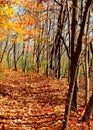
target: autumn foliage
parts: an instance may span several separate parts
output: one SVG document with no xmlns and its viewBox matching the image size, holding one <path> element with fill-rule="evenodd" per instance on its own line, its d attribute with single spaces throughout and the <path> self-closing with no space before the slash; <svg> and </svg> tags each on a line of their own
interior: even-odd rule
<svg viewBox="0 0 93 130">
<path fill-rule="evenodd" d="M 2 123 L 0 126 L 0 128 L 4 129 L 19 129 L 23 129 L 27 128 L 34 129 L 32 128 L 38 129 L 61 130 L 63 118 L 64 110 L 64 104 L 66 100 L 66 91 L 68 87 L 67 79 L 63 79 L 62 81 L 51 79 L 53 78 L 48 78 L 48 79 L 42 75 L 31 74 L 27 73 L 25 75 L 22 71 L 17 72 L 10 70 L 6 70 L 2 80 L 0 80 L 0 86 L 1 84 L 0 93 L 0 101 L 1 99 L 0 105 L 2 108 L 2 112 L 0 112 L 0 120 Z M 79 130 L 83 129 L 84 130 L 88 130 L 89 128 L 86 122 L 83 123 L 79 120 L 82 114 L 83 107 L 81 105 L 81 108 L 79 108 L 79 113 L 77 114 L 74 112 L 71 113 L 71 115 L 69 123 L 69 129 L 74 130 Z M 93 127 L 92 123 L 90 127 L 91 128 Z M 12 122 L 12 127 L 11 125 Z"/>
<path fill-rule="evenodd" d="M 86 107 L 85 98 L 85 91 L 90 93 L 89 97 L 92 93 L 93 79 L 93 33 L 92 35 L 93 27 L 93 17 L 93 10 L 91 4 L 91 0 L 87 0 L 87 4 L 89 1 L 88 8 L 85 1 L 63 0 L 62 1 L 56 0 L 0 0 L 0 130 L 20 130 L 24 129 L 29 130 L 62 130 L 63 126 L 65 129 L 64 122 L 68 122 L 68 130 L 93 130 L 93 116 L 90 117 L 90 122 L 80 120 L 84 117 L 82 116 Z M 90 82 L 90 86 L 89 91 L 84 90 L 86 89 L 85 81 L 87 84 L 87 78 Z M 73 105 L 74 100 L 77 106 Z M 68 112 L 64 111 L 68 109 Z M 65 118 L 70 117 L 67 119 Z"/>
</svg>

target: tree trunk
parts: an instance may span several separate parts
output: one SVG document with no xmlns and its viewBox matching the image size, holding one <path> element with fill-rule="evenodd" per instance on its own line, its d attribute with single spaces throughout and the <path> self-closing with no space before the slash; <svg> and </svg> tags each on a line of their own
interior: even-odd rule
<svg viewBox="0 0 93 130">
<path fill-rule="evenodd" d="M 62 130 L 66 130 L 68 127 L 68 123 L 71 109 L 72 99 L 73 99 L 73 95 L 75 84 L 76 75 L 77 69 L 77 62 L 79 61 L 74 59 L 70 62 L 72 62 L 71 65 L 71 69 L 70 78 L 69 89 L 67 98 L 65 110 L 64 118 L 65 122 L 64 120 Z M 73 63 L 73 61 L 74 61 L 74 62 Z"/>
<path fill-rule="evenodd" d="M 71 66 L 70 70 L 71 68 L 70 75 L 70 80 L 68 93 L 66 105 L 65 110 L 64 116 L 64 120 L 62 130 L 67 130 L 68 128 L 68 123 L 70 114 L 71 108 L 72 99 L 73 95 L 75 82 L 77 69 L 77 66 L 80 54 L 82 50 L 82 37 L 84 33 L 85 26 L 87 14 L 89 8 L 91 4 L 92 0 L 87 0 L 84 13 L 82 21 L 79 35 L 77 40 L 76 49 L 74 48 L 75 44 L 74 39 L 75 41 L 75 35 L 72 33 L 75 33 L 75 26 L 73 26 L 74 25 L 76 24 L 74 23 L 73 23 L 75 19 L 74 17 L 77 17 L 73 15 L 77 14 L 75 13 L 76 9 L 75 6 L 76 8 L 76 3 L 74 2 L 77 2 L 73 0 L 73 4 L 74 8 L 73 9 L 73 13 L 72 18 L 73 16 L 72 20 L 72 32 L 71 45 Z"/>
<path fill-rule="evenodd" d="M 12 50 L 13 46 L 13 44 L 8 51 L 7 58 L 8 68 L 12 67 L 11 66 L 11 56 L 10 51 Z"/>
<path fill-rule="evenodd" d="M 87 104 L 89 100 L 89 71 L 88 58 L 88 45 L 86 43 L 85 52 L 85 104 Z"/>
<path fill-rule="evenodd" d="M 14 47 L 13 51 L 14 57 L 14 71 L 17 71 L 17 67 L 16 56 L 16 44 L 14 42 Z"/>
<path fill-rule="evenodd" d="M 37 64 L 37 73 L 39 73 L 40 60 L 40 43 L 38 43 L 37 52 L 36 62 Z"/>
<path fill-rule="evenodd" d="M 78 81 L 77 77 L 76 77 L 74 89 L 72 101 L 71 110 L 78 112 L 77 111 L 77 98 L 78 86 Z"/>
<path fill-rule="evenodd" d="M 86 36 L 85 47 L 85 104 L 87 104 L 89 100 L 89 47 L 87 38 L 87 34 Z M 90 16 L 90 11 L 89 11 L 87 19 L 86 33 L 86 35 L 89 30 Z"/>
<path fill-rule="evenodd" d="M 22 63 L 23 67 L 22 68 L 23 72 L 26 72 L 27 63 L 28 55 L 29 44 L 27 43 L 25 46 L 27 46 L 25 53 L 23 49 L 22 53 L 23 55 L 22 59 L 23 57 L 23 65 Z M 24 45 L 23 44 L 23 48 L 24 50 Z M 20 54 L 20 56 L 21 56 L 21 55 Z"/>
<path fill-rule="evenodd" d="M 62 12 L 65 14 L 65 9 L 64 12 L 63 11 L 63 6 L 60 7 L 60 12 L 58 18 L 58 20 L 57 33 L 55 37 L 55 42 L 53 46 L 51 51 L 50 66 L 51 69 L 54 69 L 54 77 L 59 79 L 60 77 L 60 57 L 61 59 L 60 53 L 60 49 L 61 37 L 62 29 L 64 21 L 64 18 L 62 18 Z M 53 55 L 54 57 L 54 65 L 53 62 Z"/>
<path fill-rule="evenodd" d="M 47 59 L 46 72 L 46 76 L 48 77 L 50 73 L 50 64 L 49 66 L 50 63 L 49 61 L 50 59 L 49 55 L 50 57 L 49 45 L 49 30 L 50 32 L 49 25 L 49 0 L 47 3 Z"/>
<path fill-rule="evenodd" d="M 93 110 L 93 91 L 92 94 L 87 105 L 85 109 L 85 111 L 83 115 L 81 120 L 82 122 L 86 122 L 90 123 L 90 118 L 92 114 Z"/>
<path fill-rule="evenodd" d="M 91 77 L 91 73 L 93 70 L 93 42 L 91 40 L 90 45 L 90 50 L 92 55 L 90 60 L 89 73 L 89 77 Z"/>
<path fill-rule="evenodd" d="M 60 79 L 60 66 L 61 62 L 60 64 L 61 57 L 60 50 L 60 42 L 59 42 L 58 55 L 58 77 L 56 78 Z"/>
<path fill-rule="evenodd" d="M 73 95 L 72 102 L 71 110 L 75 111 L 76 113 L 77 111 L 77 96 L 79 85 L 79 66 L 78 64 L 76 75 L 75 83 Z"/>
</svg>

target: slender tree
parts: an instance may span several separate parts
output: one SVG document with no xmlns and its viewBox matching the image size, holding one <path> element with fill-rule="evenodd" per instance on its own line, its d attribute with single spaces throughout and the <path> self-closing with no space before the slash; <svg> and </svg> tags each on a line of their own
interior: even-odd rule
<svg viewBox="0 0 93 130">
<path fill-rule="evenodd" d="M 70 70 L 71 68 L 70 74 L 70 78 L 69 87 L 67 99 L 65 110 L 64 117 L 64 121 L 63 125 L 62 130 L 66 130 L 68 127 L 69 115 L 70 117 L 71 104 L 74 90 L 75 80 L 76 76 L 77 68 L 79 57 L 81 53 L 82 49 L 82 36 L 84 35 L 84 31 L 85 27 L 86 19 L 89 7 L 90 7 L 92 0 L 87 0 L 83 16 L 82 23 L 81 23 L 79 35 L 77 39 L 76 49 L 74 48 L 75 44 L 75 26 L 73 26 L 75 24 L 76 20 L 74 21 L 73 21 L 75 18 L 76 17 L 75 14 L 76 11 L 75 11 L 77 7 L 77 2 L 73 0 L 73 7 L 74 5 L 73 9 L 72 20 L 73 25 L 72 23 L 72 30 L 73 34 L 72 32 L 71 45 L 71 63 Z"/>
</svg>

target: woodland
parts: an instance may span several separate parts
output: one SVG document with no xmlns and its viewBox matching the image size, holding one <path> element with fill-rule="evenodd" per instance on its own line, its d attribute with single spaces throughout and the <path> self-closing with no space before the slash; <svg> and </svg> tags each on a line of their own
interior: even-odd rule
<svg viewBox="0 0 93 130">
<path fill-rule="evenodd" d="M 93 0 L 0 0 L 0 130 L 93 130 Z"/>
</svg>

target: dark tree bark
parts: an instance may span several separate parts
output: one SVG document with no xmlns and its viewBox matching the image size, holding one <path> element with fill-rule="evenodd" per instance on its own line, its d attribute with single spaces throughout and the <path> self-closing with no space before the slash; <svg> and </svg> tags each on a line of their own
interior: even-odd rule
<svg viewBox="0 0 93 130">
<path fill-rule="evenodd" d="M 77 112 L 77 98 L 78 86 L 78 77 L 76 76 L 75 84 L 74 87 L 73 96 L 72 100 L 71 109 L 72 110 Z"/>
<path fill-rule="evenodd" d="M 60 72 L 61 66 L 60 68 L 61 64 L 60 62 L 61 58 L 60 49 L 60 45 L 59 43 L 58 54 L 58 77 L 56 78 L 60 79 Z"/>
<path fill-rule="evenodd" d="M 92 114 L 93 110 L 93 91 L 92 94 L 87 105 L 85 109 L 84 115 L 82 117 L 81 121 L 83 122 L 87 122 L 89 125 L 90 121 L 90 118 Z"/>
<path fill-rule="evenodd" d="M 74 46 L 75 45 L 72 40 L 71 45 L 71 66 L 70 70 L 71 68 L 70 76 L 70 80 L 68 93 L 66 105 L 65 110 L 64 116 L 64 120 L 62 130 L 67 130 L 68 126 L 68 124 L 70 113 L 72 100 L 73 96 L 75 81 L 77 69 L 78 62 L 79 58 L 82 48 L 82 37 L 84 33 L 84 31 L 86 20 L 88 10 L 91 4 L 92 0 L 87 0 L 84 13 L 83 18 L 81 25 L 80 31 L 77 41 L 76 51 L 73 50 L 75 49 Z M 75 5 L 75 2 L 77 2 L 73 0 L 73 4 Z M 72 38 L 74 37 L 73 35 L 75 34 L 72 34 Z M 74 9 L 73 9 L 73 11 L 76 11 Z M 74 19 L 73 17 L 72 20 Z M 72 12 L 74 13 L 76 12 L 74 12 Z M 74 17 L 74 14 L 73 15 Z M 73 29 L 74 31 L 74 28 Z"/>
<path fill-rule="evenodd" d="M 61 55 L 60 51 L 61 39 L 62 30 L 63 28 L 64 18 L 62 18 L 62 12 L 65 16 L 65 13 L 66 9 L 63 10 L 63 6 L 64 5 L 60 4 L 60 12 L 58 18 L 57 35 L 56 33 L 55 39 L 55 43 L 52 48 L 51 53 L 50 64 L 50 68 L 53 70 L 54 69 L 55 78 L 58 78 L 59 80 L 60 76 L 60 65 Z M 56 62 L 54 66 L 53 62 L 53 56 L 55 57 L 55 61 L 54 62 Z"/>
<path fill-rule="evenodd" d="M 14 46 L 13 50 L 14 60 L 14 71 L 17 71 L 17 67 L 16 56 L 16 44 L 14 42 L 13 46 Z"/>
<path fill-rule="evenodd" d="M 23 43 L 23 49 L 21 53 L 17 59 L 17 62 L 22 55 L 22 71 L 25 72 L 26 72 L 27 63 L 28 55 L 29 44 L 27 44 L 27 48 L 25 52 L 24 50 L 25 46 Z"/>
<path fill-rule="evenodd" d="M 37 65 L 37 73 L 39 73 L 40 60 L 40 44 L 38 42 L 37 51 L 36 61 Z"/>
</svg>

